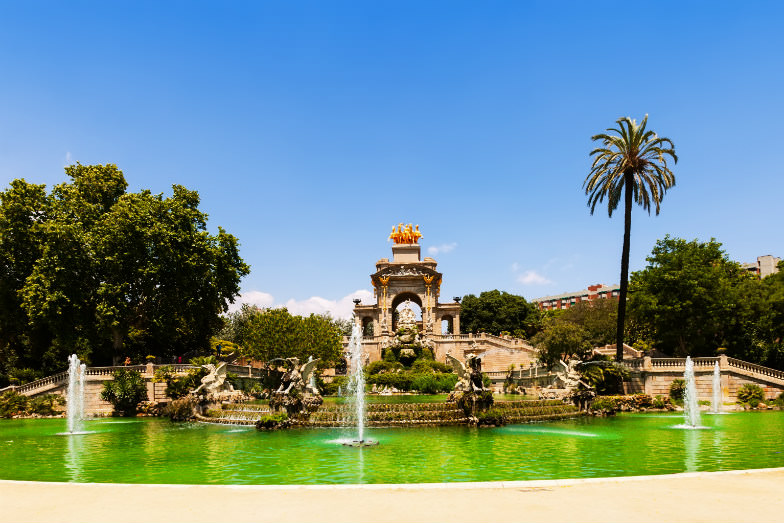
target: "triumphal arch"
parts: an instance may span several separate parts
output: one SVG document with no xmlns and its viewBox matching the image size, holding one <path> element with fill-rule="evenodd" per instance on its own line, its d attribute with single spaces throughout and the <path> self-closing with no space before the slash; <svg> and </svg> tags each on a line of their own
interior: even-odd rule
<svg viewBox="0 0 784 523">
<path fill-rule="evenodd" d="M 439 301 L 443 275 L 437 269 L 437 261 L 430 257 L 421 258 L 419 226 L 400 224 L 393 228 L 389 238 L 392 242 L 392 259 L 382 258 L 376 264 L 376 270 L 370 277 L 374 292 L 375 304 L 356 304 L 354 310 L 355 317 L 361 322 L 363 333 L 363 347 L 369 362 L 381 359 L 384 349 L 393 345 L 398 337 L 401 317 L 410 317 L 411 309 L 418 308 L 420 312 L 415 321 L 420 342 L 431 348 L 437 361 L 445 361 L 447 354 L 462 360 L 470 353 L 485 355 L 485 368 L 499 367 L 505 370 L 513 363 L 521 365 L 529 363 L 533 357 L 533 348 L 522 340 L 482 334 L 460 334 L 460 304 L 457 298 L 448 302 Z"/>
<path fill-rule="evenodd" d="M 389 239 L 393 241 L 391 262 L 388 258 L 381 258 L 376 264 L 376 272 L 370 276 L 376 302 L 371 305 L 356 305 L 354 314 L 362 323 L 364 335 L 381 336 L 394 336 L 397 329 L 397 310 L 402 303 L 416 304 L 421 312 L 421 317 L 417 323 L 418 331 L 424 336 L 441 335 L 443 330 L 442 324 L 448 325 L 447 332 L 459 332 L 459 322 L 460 306 L 458 302 L 439 303 L 442 274 L 436 270 L 437 263 L 431 256 L 421 259 L 419 226 L 399 224 L 391 233 Z"/>
</svg>

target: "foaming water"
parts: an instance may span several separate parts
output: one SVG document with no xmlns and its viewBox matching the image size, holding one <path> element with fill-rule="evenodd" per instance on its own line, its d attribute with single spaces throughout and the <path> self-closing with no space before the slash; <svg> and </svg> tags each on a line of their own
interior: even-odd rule
<svg viewBox="0 0 784 523">
<path fill-rule="evenodd" d="M 711 413 L 718 414 L 722 412 L 722 399 L 721 380 L 719 364 L 717 360 L 714 365 L 714 370 L 712 382 L 712 406 Z"/>
<path fill-rule="evenodd" d="M 700 410 L 698 402 L 693 360 L 688 355 L 686 358 L 684 374 L 685 386 L 683 401 L 683 405 L 684 423 L 675 427 L 681 429 L 705 429 L 701 424 Z"/>
<path fill-rule="evenodd" d="M 66 415 L 68 432 L 72 434 L 83 434 L 81 425 L 84 418 L 84 392 L 86 369 L 86 365 L 81 363 L 76 354 L 72 354 L 68 359 L 69 366 L 68 373 L 68 381 L 66 395 Z"/>
</svg>

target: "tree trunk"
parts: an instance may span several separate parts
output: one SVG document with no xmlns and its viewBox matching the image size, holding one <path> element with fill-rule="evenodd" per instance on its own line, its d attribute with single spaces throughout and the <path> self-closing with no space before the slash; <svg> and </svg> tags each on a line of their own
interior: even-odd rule
<svg viewBox="0 0 784 523">
<path fill-rule="evenodd" d="M 628 276 L 630 241 L 631 213 L 632 209 L 632 194 L 633 175 L 630 173 L 625 173 L 624 202 L 624 235 L 622 251 L 620 285 L 618 309 L 616 339 L 616 361 L 621 362 L 623 358 L 624 333 L 626 306 L 626 299 L 628 287 Z"/>
</svg>

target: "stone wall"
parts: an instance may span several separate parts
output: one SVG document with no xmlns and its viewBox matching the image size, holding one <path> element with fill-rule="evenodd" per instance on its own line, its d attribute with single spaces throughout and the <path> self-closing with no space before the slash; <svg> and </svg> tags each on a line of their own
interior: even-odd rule
<svg viewBox="0 0 784 523">
<path fill-rule="evenodd" d="M 500 337 L 482 333 L 480 334 L 467 334 L 430 336 L 435 348 L 434 353 L 436 361 L 445 362 L 447 354 L 465 362 L 465 357 L 470 353 L 483 355 L 482 371 L 491 372 L 506 372 L 512 364 L 517 368 L 528 368 L 536 358 L 535 349 L 526 341 L 518 338 L 508 337 Z M 395 341 L 393 336 L 364 336 L 362 342 L 367 363 L 382 360 L 383 348 L 391 345 Z M 348 350 L 349 337 L 343 339 L 344 353 Z"/>
</svg>

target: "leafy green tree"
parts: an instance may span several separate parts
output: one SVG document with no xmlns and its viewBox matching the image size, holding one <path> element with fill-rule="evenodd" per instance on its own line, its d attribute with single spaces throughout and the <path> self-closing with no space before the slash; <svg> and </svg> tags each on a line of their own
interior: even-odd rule
<svg viewBox="0 0 784 523">
<path fill-rule="evenodd" d="M 750 359 L 775 368 L 784 369 L 784 260 L 778 264 L 779 272 L 768 276 L 761 281 L 759 287 L 759 295 L 755 296 L 750 291 L 741 298 L 747 303 L 759 303 L 755 309 L 757 313 L 756 320 L 750 329 L 752 341 L 749 345 L 755 350 L 757 359 L 748 356 L 744 359 Z"/>
<path fill-rule="evenodd" d="M 460 320 L 462 332 L 483 332 L 498 335 L 502 332 L 508 332 L 519 337 L 527 337 L 532 335 L 540 329 L 540 317 L 538 309 L 535 304 L 528 303 L 524 297 L 497 290 L 481 292 L 478 297 L 472 294 L 464 296 L 461 301 Z"/>
<path fill-rule="evenodd" d="M 591 302 L 580 302 L 567 309 L 561 310 L 561 314 L 557 317 L 559 321 L 567 321 L 580 326 L 586 330 L 588 340 L 592 346 L 601 346 L 614 343 L 617 323 L 618 301 L 611 299 L 598 299 Z"/>
<path fill-rule="evenodd" d="M 0 374 L 10 374 L 10 367 L 33 367 L 49 373 L 63 369 L 67 354 L 74 352 L 89 364 L 109 364 L 125 355 L 140 359 L 148 355 L 168 358 L 197 348 L 208 349 L 210 336 L 221 325 L 220 315 L 239 292 L 239 279 L 250 271 L 239 256 L 237 239 L 220 228 L 217 236 L 206 232 L 206 215 L 198 210 L 199 194 L 176 185 L 170 198 L 148 192 L 128 193 L 124 175 L 115 165 L 75 165 L 65 168 L 71 181 L 55 186 L 48 195 L 44 186 L 16 180 L 0 196 L 0 341 Z"/>
<path fill-rule="evenodd" d="M 37 338 L 38 333 L 28 330 L 28 318 L 22 306 L 22 301 L 19 292 L 24 285 L 43 249 L 43 226 L 49 211 L 49 206 L 45 186 L 32 184 L 22 180 L 13 180 L 8 189 L 0 193 L 0 374 L 9 374 L 19 364 L 18 360 L 19 356 L 31 342 Z"/>
<path fill-rule="evenodd" d="M 590 354 L 592 347 L 589 338 L 589 333 L 581 326 L 571 322 L 558 319 L 547 321 L 543 330 L 534 336 L 531 341 L 536 348 L 539 361 L 551 368 L 561 360 L 565 361 L 573 357 L 585 360 Z"/>
<path fill-rule="evenodd" d="M 726 346 L 729 355 L 739 356 L 746 353 L 749 340 L 750 328 L 754 323 L 759 305 L 758 299 L 753 297 L 760 284 L 735 262 L 730 261 L 718 242 L 712 240 L 704 243 L 665 236 L 664 240 L 658 240 L 650 255 L 645 269 L 634 273 L 631 278 L 629 308 L 634 323 L 643 325 L 653 338 L 656 349 L 678 356 L 713 356 L 717 348 Z"/>
<path fill-rule="evenodd" d="M 657 136 L 653 131 L 646 130 L 647 114 L 640 124 L 626 116 L 616 121 L 618 128 L 607 129 L 611 134 L 604 133 L 593 136 L 591 140 L 600 142 L 601 146 L 591 151 L 590 156 L 594 156 L 591 170 L 584 182 L 585 193 L 589 196 L 588 203 L 592 215 L 597 205 L 607 199 L 607 207 L 610 218 L 623 198 L 624 204 L 624 235 L 622 251 L 619 302 L 616 331 L 617 360 L 622 361 L 623 351 L 628 275 L 632 202 L 636 202 L 650 213 L 652 204 L 658 216 L 660 209 L 660 204 L 667 189 L 675 185 L 675 178 L 668 166 L 667 155 L 676 163 L 678 159 L 675 153 L 674 146 L 670 139 Z"/>
<path fill-rule="evenodd" d="M 338 363 L 342 358 L 342 333 L 340 325 L 327 315 L 312 314 L 306 317 L 290 314 L 286 308 L 259 309 L 254 307 L 243 307 L 239 314 L 234 314 L 228 321 L 236 320 L 239 324 L 226 329 L 224 333 L 234 332 L 235 337 L 229 340 L 242 346 L 241 352 L 244 356 L 260 361 L 267 361 L 278 358 L 298 357 L 302 363 L 310 356 L 320 359 L 319 366 L 323 367 Z"/>
</svg>

